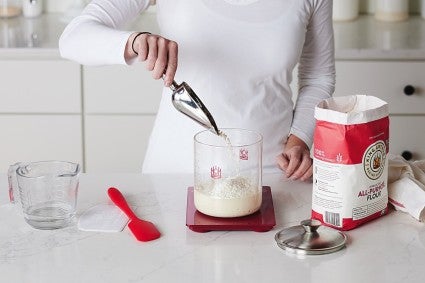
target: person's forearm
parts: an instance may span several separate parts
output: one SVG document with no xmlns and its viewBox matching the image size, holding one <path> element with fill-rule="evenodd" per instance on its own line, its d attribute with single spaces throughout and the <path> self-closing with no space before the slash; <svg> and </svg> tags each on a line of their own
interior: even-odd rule
<svg viewBox="0 0 425 283">
<path fill-rule="evenodd" d="M 125 24 L 139 15 L 141 10 L 146 9 L 149 3 L 148 0 L 124 1 L 117 2 L 112 0 L 93 0 L 85 9 L 80 16 L 78 16 L 69 23 L 62 34 L 59 41 L 59 49 L 62 57 L 76 61 L 82 64 L 89 65 L 122 64 L 126 64 L 127 43 L 133 32 L 118 30 Z"/>
<path fill-rule="evenodd" d="M 127 64 L 124 55 L 125 45 L 131 32 L 118 31 L 99 25 L 86 25 L 80 29 L 85 31 L 81 32 L 69 33 L 65 30 L 59 41 L 59 49 L 62 57 L 68 59 L 72 60 L 84 65 L 97 65 L 120 64 Z M 102 34 L 102 36 L 92 36 L 95 34 Z"/>
<path fill-rule="evenodd" d="M 298 68 L 299 86 L 299 91 L 296 104 L 294 111 L 294 116 L 290 133 L 297 135 L 300 138 L 310 147 L 313 142 L 312 138 L 315 125 L 314 113 L 315 107 L 322 100 L 328 98 L 333 94 L 335 85 L 335 66 L 332 19 L 332 1 L 322 0 L 318 0 L 311 16 L 306 35 L 303 49 Z"/>
</svg>

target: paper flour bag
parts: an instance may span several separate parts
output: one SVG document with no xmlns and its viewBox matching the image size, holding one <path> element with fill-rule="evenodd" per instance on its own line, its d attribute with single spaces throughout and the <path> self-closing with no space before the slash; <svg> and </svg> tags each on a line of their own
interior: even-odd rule
<svg viewBox="0 0 425 283">
<path fill-rule="evenodd" d="M 341 230 L 349 230 L 387 213 L 388 195 L 387 187 L 388 163 L 387 157 L 389 146 L 389 129 L 388 104 L 377 97 L 362 95 L 330 98 L 319 103 L 315 109 L 316 126 L 314 136 L 313 182 L 312 205 L 312 218 L 319 220 L 326 225 Z"/>
</svg>

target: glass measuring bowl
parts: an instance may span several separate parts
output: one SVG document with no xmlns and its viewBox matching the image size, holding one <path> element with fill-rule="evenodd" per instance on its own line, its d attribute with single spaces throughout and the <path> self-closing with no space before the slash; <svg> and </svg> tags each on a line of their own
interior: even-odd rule
<svg viewBox="0 0 425 283">
<path fill-rule="evenodd" d="M 219 136 L 208 130 L 197 133 L 194 138 L 195 148 L 194 185 L 194 203 L 197 210 L 207 215 L 218 217 L 238 217 L 248 215 L 255 212 L 260 208 L 262 200 L 262 136 L 258 133 L 249 130 L 232 128 L 233 129 L 221 129 Z"/>
<path fill-rule="evenodd" d="M 79 164 L 63 161 L 38 161 L 40 162 L 22 163 L 17 163 L 11 166 L 8 173 L 9 185 L 9 191 L 11 202 L 16 202 L 20 200 L 25 221 L 33 227 L 39 229 L 53 229 L 62 228 L 68 226 L 75 215 L 76 209 L 80 168 Z"/>
</svg>

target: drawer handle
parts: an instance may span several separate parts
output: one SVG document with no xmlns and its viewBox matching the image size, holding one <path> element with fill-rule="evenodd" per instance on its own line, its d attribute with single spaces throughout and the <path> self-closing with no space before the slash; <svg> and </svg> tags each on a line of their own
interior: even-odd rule
<svg viewBox="0 0 425 283">
<path fill-rule="evenodd" d="M 405 160 L 411 160 L 413 156 L 413 155 L 410 151 L 406 150 L 402 152 L 401 155 Z"/>
<path fill-rule="evenodd" d="M 409 96 L 414 94 L 415 92 L 415 87 L 411 85 L 406 85 L 403 90 L 404 94 Z"/>
</svg>

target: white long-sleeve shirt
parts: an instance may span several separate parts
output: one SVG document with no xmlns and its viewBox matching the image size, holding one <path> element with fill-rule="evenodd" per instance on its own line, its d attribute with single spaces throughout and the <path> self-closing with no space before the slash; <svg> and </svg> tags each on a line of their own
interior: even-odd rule
<svg viewBox="0 0 425 283">
<path fill-rule="evenodd" d="M 294 134 L 311 146 L 315 123 L 314 116 L 314 107 L 321 100 L 329 97 L 334 91 L 335 77 L 332 15 L 332 0 L 157 0 L 157 19 L 162 35 L 179 43 L 179 64 L 175 80 L 179 82 L 186 81 L 194 90 L 208 108 L 220 128 L 244 128 L 257 131 L 263 135 L 263 169 L 277 170 L 276 157 L 281 152 L 289 134 Z M 127 31 L 123 28 L 149 6 L 149 0 L 93 0 L 85 10 L 66 27 L 60 39 L 59 46 L 62 56 L 86 65 L 125 64 L 124 51 L 128 37 L 134 31 Z M 164 88 L 161 101 L 142 170 L 147 173 L 162 172 L 193 172 L 193 135 L 203 129 L 172 107 L 169 88 Z M 299 91 L 295 107 L 292 100 L 292 93 L 289 85 L 292 80 L 292 70 L 299 63 Z"/>
</svg>

